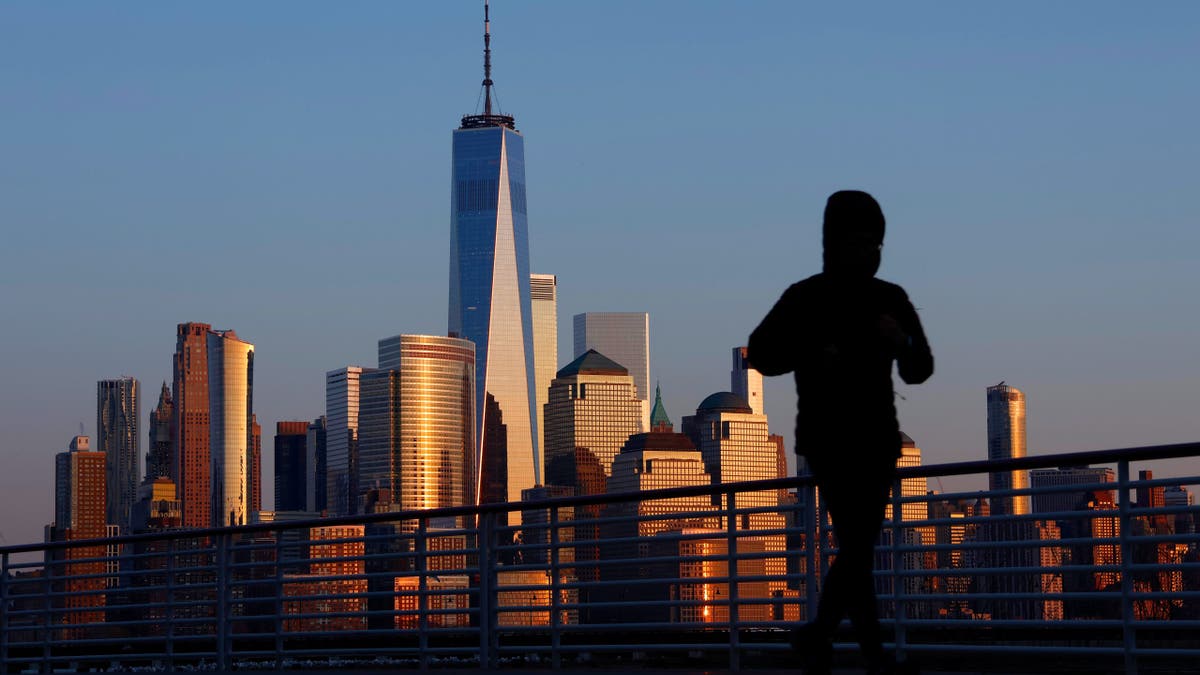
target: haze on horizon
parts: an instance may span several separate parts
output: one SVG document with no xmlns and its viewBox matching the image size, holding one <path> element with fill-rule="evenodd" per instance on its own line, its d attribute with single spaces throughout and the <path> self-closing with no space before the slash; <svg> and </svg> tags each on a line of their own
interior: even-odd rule
<svg viewBox="0 0 1200 675">
<path fill-rule="evenodd" d="M 1195 158 L 1200 155 L 1200 90 L 1191 85 L 1200 55 L 1200 5 L 1179 1 L 1136 7 L 1114 2 L 965 6 L 932 3 L 807 7 L 795 3 L 623 2 L 604 4 L 493 2 L 493 70 L 501 105 L 525 135 L 532 271 L 559 275 L 560 362 L 569 360 L 571 316 L 583 311 L 649 311 L 652 374 L 676 423 L 710 393 L 729 388 L 730 355 L 788 284 L 820 270 L 820 212 L 830 191 L 863 188 L 878 197 L 889 223 L 881 277 L 903 284 L 915 299 L 934 349 L 938 372 L 923 386 L 898 388 L 901 423 L 931 463 L 985 458 L 985 388 L 1003 379 L 1027 392 L 1030 455 L 1200 439 L 1195 342 L 1200 330 L 1194 263 L 1200 244 Z M 481 77 L 481 3 L 364 3 L 342 6 L 280 1 L 257 3 L 53 5 L 20 1 L 0 6 L 0 311 L 4 324 L 0 372 L 0 534 L 8 544 L 38 541 L 52 517 L 53 458 L 83 426 L 94 435 L 96 380 L 131 374 L 141 380 L 143 424 L 169 371 L 176 323 L 195 320 L 234 330 L 256 345 L 255 408 L 264 430 L 264 508 L 270 508 L 274 423 L 322 415 L 324 371 L 348 364 L 374 364 L 377 339 L 399 333 L 445 334 L 448 271 L 450 132 L 475 105 Z M 772 427 L 791 441 L 794 396 L 789 378 L 775 378 L 765 392 Z M 1190 460 L 1162 472 L 1200 472 Z"/>
</svg>

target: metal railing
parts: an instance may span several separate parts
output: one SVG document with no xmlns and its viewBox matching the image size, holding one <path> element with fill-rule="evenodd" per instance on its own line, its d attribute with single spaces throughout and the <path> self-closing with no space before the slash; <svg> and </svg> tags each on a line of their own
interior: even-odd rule
<svg viewBox="0 0 1200 675">
<path fill-rule="evenodd" d="M 0 673 L 96 667 L 257 666 L 290 669 L 370 662 L 428 667 L 449 664 L 494 668 L 534 661 L 558 668 L 683 658 L 737 669 L 788 658 L 788 629 L 809 616 L 837 544 L 808 477 L 411 512 L 397 512 L 204 530 L 176 530 L 106 539 L 0 547 Z M 1194 662 L 1200 653 L 1200 546 L 1196 533 L 1197 505 L 1165 502 L 1164 487 L 1200 485 L 1200 475 L 1133 479 L 1130 469 L 1165 459 L 1200 457 L 1200 443 L 905 468 L 899 472 L 877 554 L 876 583 L 889 640 L 901 658 L 989 660 L 1056 654 L 1121 662 L 1124 673 Z M 1113 482 L 926 494 L 922 480 L 1090 464 L 1114 467 Z M 1010 505 L 1025 502 L 1038 506 L 1027 513 Z M 852 650 L 848 633 L 839 648 Z"/>
</svg>

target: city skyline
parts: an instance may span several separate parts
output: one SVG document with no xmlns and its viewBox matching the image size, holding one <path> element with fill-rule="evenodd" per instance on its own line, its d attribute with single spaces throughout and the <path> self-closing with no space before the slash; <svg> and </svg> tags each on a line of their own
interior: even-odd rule
<svg viewBox="0 0 1200 675">
<path fill-rule="evenodd" d="M 729 346 L 739 344 L 785 284 L 816 270 L 819 206 L 830 188 L 859 185 L 879 195 L 891 226 L 882 276 L 903 282 L 921 302 L 940 370 L 924 390 L 902 389 L 901 422 L 934 462 L 985 457 L 981 388 L 1004 377 L 1035 394 L 1028 454 L 1192 440 L 1196 365 L 1187 359 L 1189 253 L 1197 242 L 1184 165 L 1158 160 L 1195 155 L 1195 94 L 1164 86 L 1195 51 L 1193 8 L 1173 22 L 1103 5 L 1080 24 L 1067 9 L 1044 10 L 1038 27 L 998 14 L 979 25 L 961 16 L 937 15 L 926 29 L 901 19 L 892 38 L 876 34 L 889 19 L 887 9 L 860 25 L 835 11 L 780 25 L 805 25 L 799 38 L 768 24 L 800 11 L 779 5 L 736 11 L 711 5 L 638 9 L 618 3 L 604 20 L 605 38 L 626 47 L 607 72 L 586 59 L 597 38 L 585 35 L 575 47 L 539 28 L 580 23 L 573 8 L 495 6 L 500 92 L 530 133 L 532 267 L 559 275 L 561 364 L 565 317 L 594 309 L 643 308 L 655 316 L 651 378 L 666 384 L 668 410 L 684 411 L 724 384 Z M 404 75 L 402 99 L 389 98 L 356 78 L 340 85 L 327 77 L 353 65 L 428 63 L 368 40 L 341 58 L 317 52 L 313 81 L 291 82 L 297 64 L 273 62 L 241 32 L 280 17 L 266 9 L 249 9 L 240 26 L 221 27 L 220 12 L 158 8 L 135 21 L 120 12 L 78 8 L 57 26 L 74 46 L 57 56 L 20 34 L 5 42 L 43 79 L 13 71 L 5 101 L 24 137 L 14 139 L 5 220 L 18 234 L 4 255 L 2 314 L 27 329 L 14 336 L 2 375 L 28 384 L 22 392 L 5 392 L 1 451 L 13 467 L 0 489 L 9 514 L 26 502 L 48 508 L 51 456 L 91 413 L 93 382 L 127 372 L 146 384 L 169 379 L 170 326 L 197 319 L 243 330 L 260 347 L 255 402 L 261 424 L 322 415 L 321 373 L 345 363 L 368 363 L 373 338 L 402 331 L 438 333 L 444 312 L 445 170 L 445 133 L 474 91 L 478 67 L 477 6 L 437 9 L 360 9 L 338 18 L 336 25 L 366 31 L 367 15 L 390 30 L 414 31 L 398 15 L 431 34 L 403 48 L 439 58 Z M 715 160 L 735 168 L 765 159 L 765 171 L 732 180 L 696 174 L 698 121 L 666 116 L 702 74 L 663 63 L 644 75 L 621 66 L 680 44 L 677 33 L 707 40 L 702 62 L 732 94 L 701 102 L 698 118 L 724 122 Z M 386 101 L 359 126 L 385 140 L 377 151 L 345 127 L 350 116 L 330 102 L 295 107 L 274 133 L 276 106 L 316 84 L 346 107 Z M 337 253 L 341 276 L 301 280 L 268 261 L 298 253 L 301 243 Z M 836 118 L 860 99 L 876 98 L 829 78 L 856 71 L 881 75 L 882 112 Z M 322 13 L 296 8 L 268 44 L 294 56 Z M 773 432 L 791 436 L 792 392 L 769 380 L 765 397 Z M 756 130 L 790 113 L 803 122 L 780 161 Z M 98 322 L 87 305 L 118 288 L 146 294 L 128 311 Z M 934 76 L 908 74 L 889 84 L 888 54 L 919 74 L 942 47 L 966 61 Z M 595 75 L 586 92 L 564 79 L 544 55 L 560 52 Z M 181 110 L 198 96 L 231 133 L 208 148 L 208 126 Z M 60 10 L 9 7 L 5 24 L 35 27 L 65 18 Z M 102 256 L 130 256 L 129 270 L 104 280 L 81 275 Z M 130 47 L 97 52 L 86 68 L 71 58 L 114 30 Z M 40 524 L 0 522 L 6 541 L 33 541 Z M 728 277 L 716 285 L 699 275 L 695 263 L 719 255 Z M 190 41 L 211 33 L 230 38 L 229 57 L 211 54 Z M 248 79 L 211 80 L 247 54 L 254 56 Z M 303 169 L 328 155 L 355 183 Z M 140 280 L 175 274 L 175 265 L 189 270 L 183 286 L 152 288 Z M 724 246 L 730 224 L 767 241 L 762 245 Z M 603 119 L 611 148 L 575 147 Z M 247 250 L 231 252 L 204 243 L 244 231 Z M 313 317 L 286 317 L 264 306 L 321 305 Z M 1119 59 L 1102 48 L 1116 28 L 1131 47 Z M 841 39 L 855 58 L 821 60 L 822 49 Z M 435 139 L 401 143 L 392 118 L 401 111 L 405 130 Z M 947 36 L 967 25 L 977 27 L 978 48 Z M 911 98 L 957 86 L 976 97 Z M 143 51 L 179 39 L 152 68 Z M 1102 71 L 1112 86 L 1051 89 L 1061 83 L 1093 83 Z M 806 265 L 772 253 L 772 248 L 806 251 Z M 96 331 L 88 346 L 75 340 L 81 319 Z M 266 271 L 234 284 L 233 267 Z M 436 175 L 428 179 L 396 164 L 402 158 Z M 666 251 L 693 262 L 684 268 L 664 260 Z M 716 304 L 729 312 L 715 323 L 705 311 Z M 972 86 L 971 66 L 995 92 Z M 169 84 L 155 68 L 173 69 L 180 84 Z M 782 57 L 793 39 L 804 45 L 800 55 Z M 85 119 L 72 114 L 81 99 L 91 108 Z M 254 78 L 278 84 L 254 94 Z M 861 141 L 846 137 L 857 127 L 871 130 Z M 48 284 L 36 269 L 59 271 Z M 64 181 L 72 198 L 56 200 Z M 655 96 L 648 83 L 668 84 Z"/>
</svg>

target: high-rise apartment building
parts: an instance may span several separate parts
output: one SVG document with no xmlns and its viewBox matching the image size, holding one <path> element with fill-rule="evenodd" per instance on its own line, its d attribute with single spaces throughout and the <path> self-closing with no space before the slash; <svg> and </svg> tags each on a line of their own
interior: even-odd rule
<svg viewBox="0 0 1200 675">
<path fill-rule="evenodd" d="M 177 344 L 173 359 L 174 429 L 172 470 L 171 477 L 177 485 L 182 504 L 184 528 L 208 528 L 211 524 L 212 513 L 211 490 L 209 378 L 207 337 L 212 326 L 202 323 L 185 323 L 177 325 Z"/>
<path fill-rule="evenodd" d="M 306 480 L 305 511 L 318 513 L 327 510 L 327 471 L 326 467 L 327 443 L 327 417 L 322 415 L 309 424 L 306 442 L 307 457 L 305 482 Z"/>
<path fill-rule="evenodd" d="M 160 477 L 168 477 L 172 476 L 173 438 L 172 428 L 174 421 L 174 406 L 170 390 L 164 381 L 157 404 L 150 414 L 149 435 L 149 446 L 146 461 L 146 481 L 151 482 Z"/>
<path fill-rule="evenodd" d="M 105 453 L 92 449 L 89 436 L 80 435 L 73 438 L 67 451 L 58 453 L 55 458 L 55 526 L 61 538 L 76 540 L 81 539 L 102 538 L 106 535 L 107 497 L 107 470 Z"/>
<path fill-rule="evenodd" d="M 734 347 L 732 351 L 731 392 L 747 400 L 754 414 L 765 414 L 763 395 L 763 375 L 747 362 L 747 346 Z"/>
<path fill-rule="evenodd" d="M 138 381 L 130 376 L 118 379 L 102 380 L 97 383 L 97 451 L 106 453 L 106 466 L 107 523 L 118 525 L 123 533 L 130 530 L 132 508 L 137 499 L 137 488 L 140 481 L 140 398 Z"/>
<path fill-rule="evenodd" d="M 231 330 L 209 331 L 207 337 L 210 426 L 211 526 L 221 526 L 249 524 L 254 520 L 252 481 L 254 477 L 253 456 L 254 441 L 253 426 L 253 373 L 254 345 L 241 339 Z"/>
<path fill-rule="evenodd" d="M 588 312 L 573 316 L 574 357 L 578 357 L 591 348 L 627 368 L 635 383 L 638 398 L 644 401 L 643 430 L 650 429 L 649 417 L 650 413 L 649 396 L 650 351 L 649 346 L 649 314 L 642 312 Z"/>
<path fill-rule="evenodd" d="M 448 334 L 475 342 L 476 387 L 475 420 L 479 457 L 486 448 L 498 453 L 498 439 L 486 437 L 485 430 L 501 428 L 488 420 L 488 396 L 504 421 L 508 501 L 519 502 L 521 490 L 541 483 L 541 450 L 538 443 L 532 309 L 523 141 L 512 116 L 492 111 L 490 49 L 490 28 L 485 13 L 484 113 L 464 116 L 453 135 L 451 197 L 451 243 Z"/>
<path fill-rule="evenodd" d="M 89 436 L 73 437 L 67 452 L 57 454 L 55 460 L 55 525 L 52 529 L 54 539 L 68 541 L 104 538 L 109 534 L 106 524 L 106 453 L 91 449 Z M 104 545 L 72 548 L 58 552 L 48 552 L 48 557 L 67 561 L 65 567 L 52 566 L 53 573 L 60 576 L 71 576 L 61 588 L 66 593 L 54 602 L 69 611 L 55 618 L 70 625 L 104 622 L 105 589 L 108 580 L 102 576 L 109 569 L 104 560 L 88 560 L 107 556 L 107 549 Z M 82 629 L 72 628 L 63 630 L 62 637 L 69 638 L 82 636 Z"/>
<path fill-rule="evenodd" d="M 307 445 L 310 423 L 303 421 L 277 421 L 274 442 L 274 507 L 276 512 L 285 511 L 306 511 L 309 479 L 311 472 L 308 463 L 309 454 Z"/>
<path fill-rule="evenodd" d="M 474 432 L 474 345 L 466 339 L 422 335 L 399 335 L 379 341 L 381 369 L 362 375 L 359 422 L 359 499 L 365 498 L 367 491 L 390 495 L 391 509 L 407 511 L 473 504 L 477 493 Z"/>
<path fill-rule="evenodd" d="M 638 398 L 633 380 L 626 368 L 594 350 L 589 350 L 558 372 L 549 389 L 549 400 L 545 409 L 547 448 L 547 484 L 576 486 L 577 494 L 600 494 L 605 492 L 613 461 L 631 435 L 642 432 L 642 401 Z"/>
<path fill-rule="evenodd" d="M 1025 457 L 1027 453 L 1026 440 L 1026 395 L 1016 388 L 1002 382 L 987 389 L 987 435 L 989 460 L 1000 460 Z M 1029 495 L 992 496 L 991 512 L 995 515 L 1016 515 L 1029 514 L 1031 510 Z M 1027 470 L 1010 470 L 989 473 L 989 490 L 1025 489 L 1029 487 L 1029 475 Z"/>
<path fill-rule="evenodd" d="M 532 274 L 530 280 L 533 333 L 535 381 L 535 401 L 539 442 L 538 446 L 545 453 L 544 407 L 548 399 L 548 390 L 558 368 L 557 301 L 557 280 L 554 274 Z"/>
<path fill-rule="evenodd" d="M 326 473 L 327 509 L 330 515 L 349 515 L 356 512 L 357 478 L 360 382 L 362 375 L 376 370 L 357 366 L 348 366 L 326 372 Z"/>
</svg>

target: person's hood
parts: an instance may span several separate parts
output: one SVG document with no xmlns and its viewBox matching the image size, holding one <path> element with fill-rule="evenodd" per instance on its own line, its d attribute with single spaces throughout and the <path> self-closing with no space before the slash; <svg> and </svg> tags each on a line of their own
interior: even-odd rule
<svg viewBox="0 0 1200 675">
<path fill-rule="evenodd" d="M 881 260 L 881 250 L 885 229 L 885 220 L 879 205 L 869 193 L 855 190 L 837 191 L 829 197 L 825 208 L 823 226 L 823 248 L 824 272 L 830 276 L 846 280 L 872 278 L 877 273 Z"/>
</svg>

